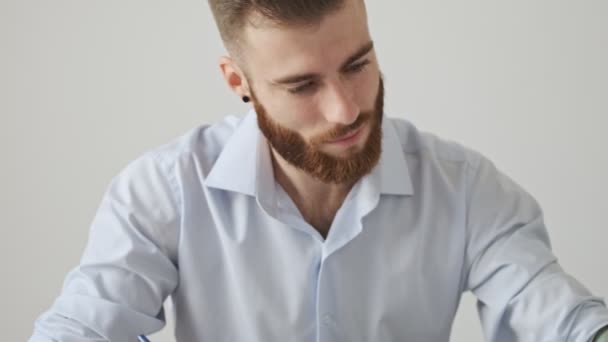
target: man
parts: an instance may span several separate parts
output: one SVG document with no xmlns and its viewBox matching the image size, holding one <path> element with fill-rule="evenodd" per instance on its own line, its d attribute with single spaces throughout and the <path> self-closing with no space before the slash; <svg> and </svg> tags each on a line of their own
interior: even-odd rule
<svg viewBox="0 0 608 342">
<path fill-rule="evenodd" d="M 163 301 L 170 295 L 174 301 L 177 341 L 418 341 L 447 342 L 461 295 L 466 290 L 476 295 L 484 333 L 488 341 L 601 341 L 601 329 L 608 324 L 608 311 L 602 302 L 560 268 L 551 252 L 540 208 L 533 198 L 478 153 L 421 132 L 408 122 L 383 116 L 384 88 L 369 29 L 363 0 L 209 0 L 230 57 L 222 57 L 219 65 L 231 90 L 256 109 L 242 118 L 228 118 L 220 124 L 198 128 L 172 143 L 148 153 L 130 164 L 110 185 L 91 228 L 89 243 L 79 266 L 68 275 L 62 293 L 51 309 L 38 319 L 31 341 L 135 341 L 137 335 L 154 333 L 164 326 Z"/>
</svg>

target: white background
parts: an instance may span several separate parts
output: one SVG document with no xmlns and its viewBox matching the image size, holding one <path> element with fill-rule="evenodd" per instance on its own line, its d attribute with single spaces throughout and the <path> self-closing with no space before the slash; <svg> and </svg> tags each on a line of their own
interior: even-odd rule
<svg viewBox="0 0 608 342">
<path fill-rule="evenodd" d="M 2 341 L 23 341 L 30 335 L 34 319 L 53 302 L 69 269 L 77 264 L 87 238 L 87 230 L 103 192 L 111 177 L 136 156 L 177 136 L 196 125 L 218 121 L 223 115 L 243 113 L 247 108 L 225 87 L 216 63 L 223 50 L 206 1 L 110 0 L 0 0 L 0 225 L 2 240 L 0 252 L 0 292 L 3 304 L 0 313 Z M 608 2 L 604 0 L 473 1 L 419 1 L 368 1 L 370 24 L 387 86 L 387 113 L 413 121 L 418 127 L 481 151 L 535 196 L 543 206 L 555 251 L 564 267 L 602 298 L 608 296 L 607 248 L 608 139 L 605 135 L 608 111 Z M 452 341 L 482 341 L 472 297 L 465 296 L 455 324 Z M 172 341 L 170 330 L 165 330 L 152 341 Z"/>
</svg>

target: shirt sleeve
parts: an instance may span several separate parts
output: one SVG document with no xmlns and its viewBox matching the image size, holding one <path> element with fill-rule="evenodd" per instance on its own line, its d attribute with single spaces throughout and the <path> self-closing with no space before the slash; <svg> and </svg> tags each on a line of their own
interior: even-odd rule
<svg viewBox="0 0 608 342">
<path fill-rule="evenodd" d="M 176 288 L 178 280 L 176 257 L 179 221 L 176 184 L 170 176 L 169 168 L 158 155 L 148 153 L 130 164 L 111 183 L 92 222 L 88 242 L 79 265 L 69 273 L 65 280 L 61 293 L 50 309 L 37 318 L 30 342 L 70 341 L 137 341 L 137 335 L 155 333 L 165 325 L 163 306 L 164 301 Z"/>
<path fill-rule="evenodd" d="M 552 253 L 549 238 L 538 203 L 518 185 L 496 169 L 489 160 L 480 157 L 477 163 L 469 169 L 469 192 L 467 196 L 467 244 L 466 261 L 468 269 L 465 286 L 477 297 L 477 307 L 486 340 L 493 342 L 539 342 L 546 341 L 587 342 L 599 328 L 608 323 L 608 312 L 602 299 L 594 296 L 581 284 L 562 269 Z"/>
</svg>

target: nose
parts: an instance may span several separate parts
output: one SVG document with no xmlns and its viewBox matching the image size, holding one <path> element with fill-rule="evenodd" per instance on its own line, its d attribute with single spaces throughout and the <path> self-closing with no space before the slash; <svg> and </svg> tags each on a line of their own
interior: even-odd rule
<svg viewBox="0 0 608 342">
<path fill-rule="evenodd" d="M 329 85 L 328 94 L 326 100 L 326 105 L 323 112 L 325 113 L 325 119 L 329 122 L 337 124 L 348 125 L 353 123 L 357 118 L 360 112 L 360 109 L 354 100 L 354 96 L 351 90 L 346 87 L 339 81 Z"/>
</svg>

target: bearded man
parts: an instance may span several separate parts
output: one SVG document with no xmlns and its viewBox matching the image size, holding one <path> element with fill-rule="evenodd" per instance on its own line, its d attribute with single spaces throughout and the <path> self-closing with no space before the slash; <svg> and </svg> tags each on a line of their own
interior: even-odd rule
<svg viewBox="0 0 608 342">
<path fill-rule="evenodd" d="M 232 341 L 293 342 L 449 341 L 451 328 L 462 293 L 469 291 L 476 295 L 485 338 L 491 342 L 601 341 L 601 329 L 608 324 L 608 311 L 603 302 L 561 269 L 551 251 L 547 232 L 538 202 L 479 153 L 418 130 L 410 122 L 385 116 L 383 79 L 368 26 L 365 3 L 361 0 L 208 0 L 229 55 L 220 58 L 219 65 L 226 82 L 238 97 L 253 106 L 247 115 L 194 129 L 171 143 L 146 153 L 126 167 L 111 183 L 93 223 L 82 261 L 67 277 L 63 291 L 52 307 L 38 319 L 31 341 L 136 341 L 138 336 L 156 332 L 165 325 L 163 303 L 170 295 L 174 304 L 175 336 L 178 342 Z"/>
</svg>

